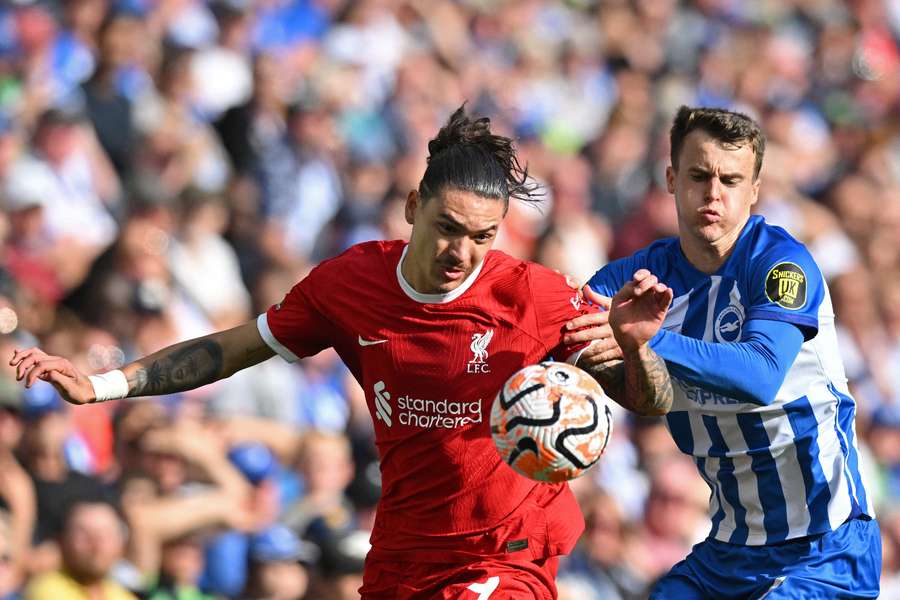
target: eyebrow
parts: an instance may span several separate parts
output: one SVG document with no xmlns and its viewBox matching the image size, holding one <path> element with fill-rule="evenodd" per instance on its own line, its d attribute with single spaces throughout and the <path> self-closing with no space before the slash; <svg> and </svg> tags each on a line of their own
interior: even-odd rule
<svg viewBox="0 0 900 600">
<path fill-rule="evenodd" d="M 498 228 L 498 223 L 482 230 L 470 231 L 461 223 L 457 221 L 447 213 L 440 213 L 437 218 L 444 221 L 449 224 L 458 229 L 465 231 L 469 234 L 479 234 L 491 232 Z"/>
<path fill-rule="evenodd" d="M 712 171 L 704 167 L 698 166 L 692 166 L 687 170 L 691 173 L 695 173 L 705 175 L 710 175 Z M 744 175 L 739 172 L 723 172 L 719 174 L 719 179 L 723 178 L 744 179 Z"/>
</svg>

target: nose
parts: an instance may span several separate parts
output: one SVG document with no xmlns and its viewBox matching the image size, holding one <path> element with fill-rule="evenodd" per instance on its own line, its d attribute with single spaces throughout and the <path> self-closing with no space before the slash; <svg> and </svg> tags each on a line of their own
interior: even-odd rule
<svg viewBox="0 0 900 600">
<path fill-rule="evenodd" d="M 465 265 L 469 264 L 469 260 L 471 256 L 471 249 L 472 241 L 466 236 L 459 236 L 450 243 L 449 248 L 449 253 L 453 258 L 453 259 L 461 264 Z"/>
<path fill-rule="evenodd" d="M 721 199 L 722 185 L 717 176 L 709 177 L 705 192 L 706 200 L 709 202 L 717 201 Z"/>
</svg>

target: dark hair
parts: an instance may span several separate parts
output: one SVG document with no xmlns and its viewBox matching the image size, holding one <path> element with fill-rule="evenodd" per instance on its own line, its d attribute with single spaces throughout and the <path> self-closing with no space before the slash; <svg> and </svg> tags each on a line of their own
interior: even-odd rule
<svg viewBox="0 0 900 600">
<path fill-rule="evenodd" d="M 671 152 L 671 160 L 673 168 L 677 169 L 680 151 L 687 136 L 693 131 L 699 129 L 704 131 L 723 144 L 737 148 L 749 142 L 755 156 L 755 165 L 753 179 L 757 178 L 761 169 L 765 148 L 765 137 L 758 124 L 745 114 L 717 108 L 696 108 L 681 106 L 675 118 L 670 132 Z"/>
<path fill-rule="evenodd" d="M 453 114 L 428 145 L 427 167 L 419 185 L 419 194 L 424 200 L 439 193 L 446 187 L 471 192 L 483 197 L 498 199 L 508 202 L 510 197 L 529 202 L 539 201 L 542 196 L 541 186 L 528 175 L 527 167 L 520 166 L 512 139 L 490 133 L 490 118 L 484 117 L 474 119 L 466 115 L 464 103 Z"/>
<path fill-rule="evenodd" d="M 103 488 L 92 490 L 83 490 L 79 496 L 71 499 L 64 499 L 63 510 L 59 524 L 58 536 L 65 535 L 76 512 L 83 507 L 92 506 L 102 506 L 107 507 L 114 513 L 116 518 L 123 527 L 127 527 L 127 520 L 118 497 L 114 491 Z M 127 530 L 123 530 L 127 538 Z"/>
</svg>

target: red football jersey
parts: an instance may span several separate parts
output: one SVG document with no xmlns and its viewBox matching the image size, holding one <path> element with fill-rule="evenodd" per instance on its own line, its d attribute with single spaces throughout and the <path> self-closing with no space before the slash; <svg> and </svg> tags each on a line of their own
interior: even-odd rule
<svg viewBox="0 0 900 600">
<path fill-rule="evenodd" d="M 407 246 L 403 241 L 362 243 L 322 263 L 257 321 L 263 338 L 281 356 L 292 361 L 333 346 L 365 391 L 373 419 L 382 472 L 382 495 L 376 515 L 371 554 L 378 559 L 435 562 L 490 557 L 540 558 L 567 553 L 583 530 L 583 517 L 567 485 L 537 483 L 519 475 L 502 462 L 491 438 L 489 421 L 492 402 L 507 378 L 524 366 L 549 357 L 564 362 L 582 349 L 563 345 L 564 323 L 587 310 L 562 276 L 537 264 L 517 260 L 499 251 L 489 251 L 481 265 L 458 288 L 446 294 L 419 294 L 404 280 L 399 267 Z"/>
</svg>

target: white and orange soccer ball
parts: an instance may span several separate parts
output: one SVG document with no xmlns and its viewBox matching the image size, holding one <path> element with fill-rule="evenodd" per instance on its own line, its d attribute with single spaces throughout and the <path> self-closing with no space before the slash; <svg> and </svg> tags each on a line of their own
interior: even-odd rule
<svg viewBox="0 0 900 600">
<path fill-rule="evenodd" d="M 544 362 L 523 368 L 509 378 L 495 399 L 491 414 L 491 431 L 494 442 L 503 460 L 520 474 L 540 482 L 561 482 L 579 477 L 598 461 L 606 447 L 612 431 L 612 417 L 609 405 L 610 400 L 601 387 L 591 376 L 579 368 L 565 363 Z"/>
</svg>

